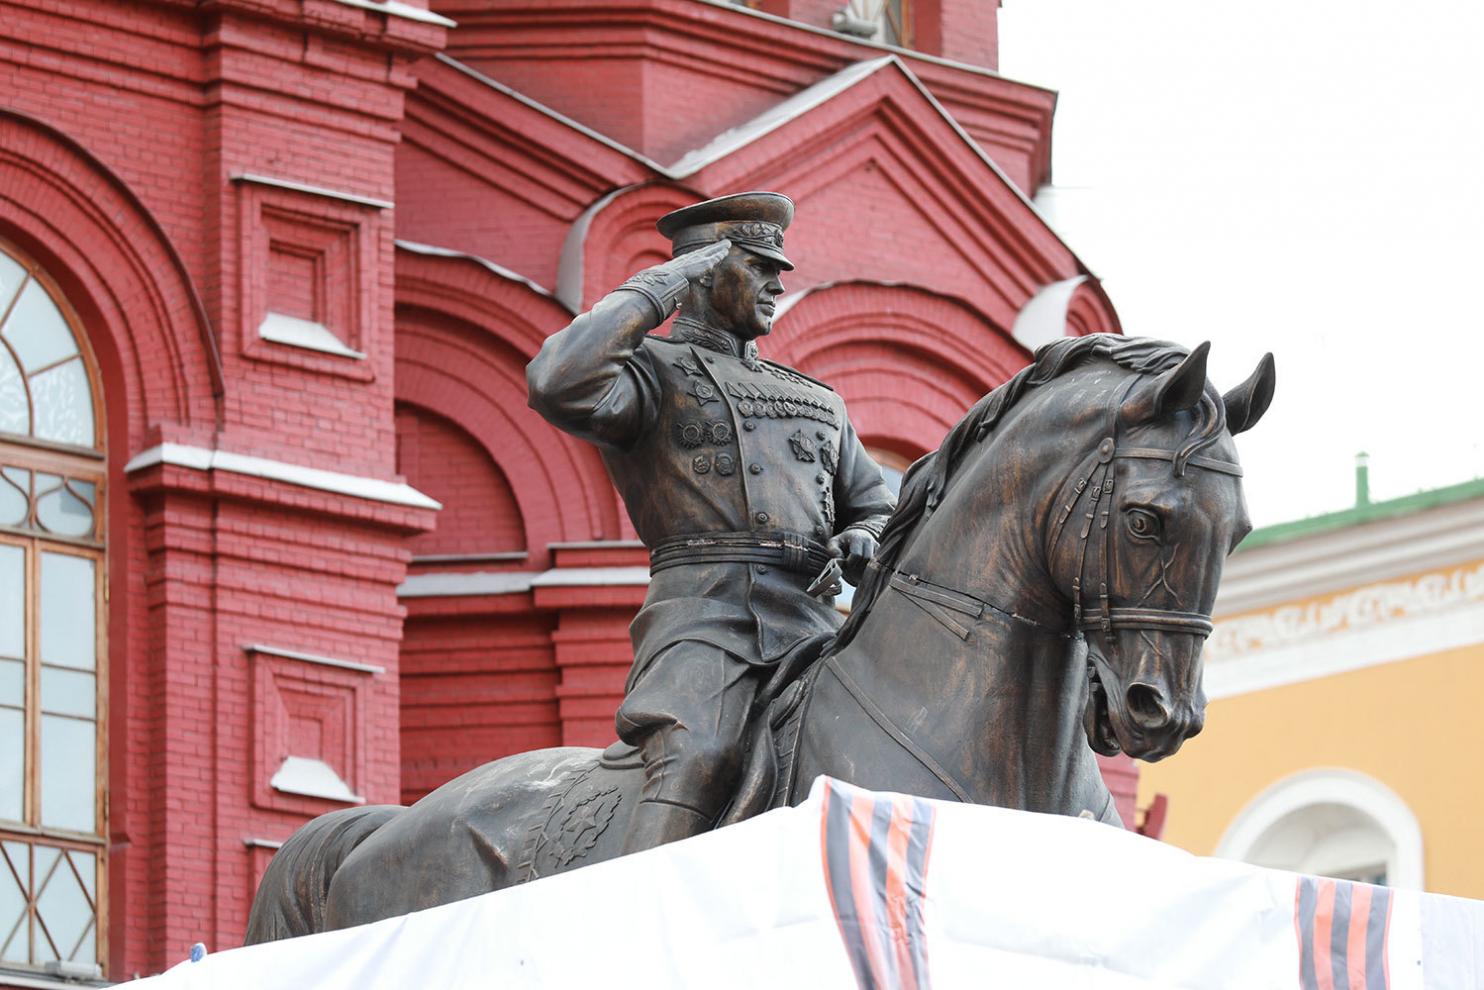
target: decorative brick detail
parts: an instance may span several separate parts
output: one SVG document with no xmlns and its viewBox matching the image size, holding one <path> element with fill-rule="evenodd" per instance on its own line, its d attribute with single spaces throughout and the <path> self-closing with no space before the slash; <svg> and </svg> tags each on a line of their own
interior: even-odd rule
<svg viewBox="0 0 1484 990">
<path fill-rule="evenodd" d="M 362 800 L 367 736 L 366 696 L 373 674 L 247 649 L 252 661 L 253 707 L 252 803 L 266 809 L 315 814 Z M 333 789 L 325 789 L 315 796 L 282 781 L 299 765 L 288 761 L 319 761 L 333 771 L 349 792 L 343 799 L 332 798 Z"/>
<path fill-rule="evenodd" d="M 365 361 L 364 325 L 380 306 L 377 250 L 381 205 L 355 197 L 267 183 L 249 175 L 237 178 L 240 215 L 241 249 L 240 350 L 247 357 L 365 381 L 375 379 L 374 365 Z"/>
</svg>

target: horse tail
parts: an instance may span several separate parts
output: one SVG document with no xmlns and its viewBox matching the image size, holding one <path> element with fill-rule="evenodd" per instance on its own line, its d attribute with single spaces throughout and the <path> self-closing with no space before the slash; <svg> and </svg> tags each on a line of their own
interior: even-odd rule
<svg viewBox="0 0 1484 990">
<path fill-rule="evenodd" d="M 405 809 L 395 805 L 374 805 L 338 810 L 315 818 L 296 831 L 275 854 L 263 876 L 252 905 L 244 944 L 250 945 L 325 931 L 325 906 L 331 882 L 337 870 L 354 849 L 379 828 Z"/>
</svg>

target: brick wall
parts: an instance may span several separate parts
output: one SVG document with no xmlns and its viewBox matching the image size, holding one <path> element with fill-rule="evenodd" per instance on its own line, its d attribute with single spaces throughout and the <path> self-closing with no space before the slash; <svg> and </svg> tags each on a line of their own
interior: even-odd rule
<svg viewBox="0 0 1484 990">
<path fill-rule="evenodd" d="M 337 802 L 278 791 L 267 783 L 286 755 L 323 759 L 355 793 L 377 802 L 400 797 L 397 670 L 403 611 L 394 594 L 405 573 L 409 538 L 432 527 L 433 511 L 394 476 L 391 176 L 409 62 L 440 44 L 443 29 L 330 3 L 313 12 L 228 1 L 209 6 L 53 0 L 0 6 L 0 79 L 7 95 L 0 119 L 0 233 L 43 261 L 78 311 L 99 366 L 109 462 L 108 976 L 163 970 L 200 939 L 215 948 L 239 942 L 263 847 Z M 269 311 L 313 322 L 354 356 L 269 341 L 258 330 Z M 209 470 L 213 450 L 259 459 Z M 152 450 L 153 462 L 126 474 L 125 463 Z"/>
<path fill-rule="evenodd" d="M 547 336 L 631 271 L 666 255 L 652 221 L 676 206 L 743 188 L 778 188 L 799 200 L 789 312 L 766 351 L 838 384 L 869 442 L 909 457 L 930 448 L 966 406 L 1025 362 L 1007 329 L 1039 286 L 1080 273 L 1080 263 L 1018 197 L 1047 175 L 1052 93 L 993 76 L 993 3 L 921 0 L 919 35 L 975 68 L 911 57 L 679 178 L 657 168 L 880 49 L 729 8 L 680 0 L 506 4 L 451 0 L 435 5 L 462 22 L 449 49 L 463 64 L 431 58 L 447 39 L 442 24 L 339 2 L 0 0 L 0 234 L 43 262 L 80 315 L 102 382 L 109 477 L 109 977 L 165 969 L 200 939 L 216 950 L 240 941 L 251 895 L 274 846 L 308 818 L 347 803 L 272 785 L 287 757 L 322 761 L 358 799 L 407 802 L 475 764 L 535 746 L 607 743 L 629 659 L 627 625 L 645 590 L 623 576 L 646 560 L 595 450 L 553 430 L 525 406 L 523 367 Z M 1117 327 L 1105 296 L 1078 295 L 1079 331 Z M 917 86 L 923 83 L 980 143 L 969 145 Z M 790 14 L 817 25 L 829 11 L 804 3 Z M 540 584 L 551 573 L 607 576 Z M 413 593 L 433 577 L 452 593 Z"/>
<path fill-rule="evenodd" d="M 414 487 L 442 503 L 435 531 L 415 537 L 407 544 L 413 555 L 450 555 L 525 551 L 525 527 L 518 503 L 502 471 L 473 437 L 452 422 L 416 406 L 399 405 L 396 414 L 398 470 Z"/>
</svg>

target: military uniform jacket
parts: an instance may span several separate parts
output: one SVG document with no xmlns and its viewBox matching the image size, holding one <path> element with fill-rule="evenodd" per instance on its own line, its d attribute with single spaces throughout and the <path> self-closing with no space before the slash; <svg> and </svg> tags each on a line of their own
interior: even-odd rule
<svg viewBox="0 0 1484 990">
<path fill-rule="evenodd" d="M 755 347 L 729 335 L 679 323 L 669 339 L 613 326 L 602 304 L 551 338 L 528 370 L 531 405 L 560 429 L 597 444 L 639 536 L 652 550 L 677 538 L 720 533 L 798 534 L 819 545 L 851 525 L 868 529 L 878 538 L 895 501 L 878 467 L 862 447 L 839 396 L 821 382 L 757 357 Z M 631 627 L 637 674 L 660 649 L 685 639 L 709 642 L 753 663 L 772 663 L 804 638 L 833 632 L 841 621 L 832 604 L 806 595 L 812 575 L 759 564 L 705 561 L 655 571 L 645 604 Z"/>
</svg>

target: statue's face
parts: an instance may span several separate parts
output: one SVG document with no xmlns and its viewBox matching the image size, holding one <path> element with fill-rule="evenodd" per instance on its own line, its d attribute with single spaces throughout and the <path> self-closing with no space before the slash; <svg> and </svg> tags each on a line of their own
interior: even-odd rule
<svg viewBox="0 0 1484 990">
<path fill-rule="evenodd" d="M 775 312 L 776 298 L 784 291 L 779 263 L 734 245 L 728 255 L 708 273 L 710 285 L 706 288 L 710 309 L 722 326 L 746 341 L 770 333 Z"/>
</svg>

